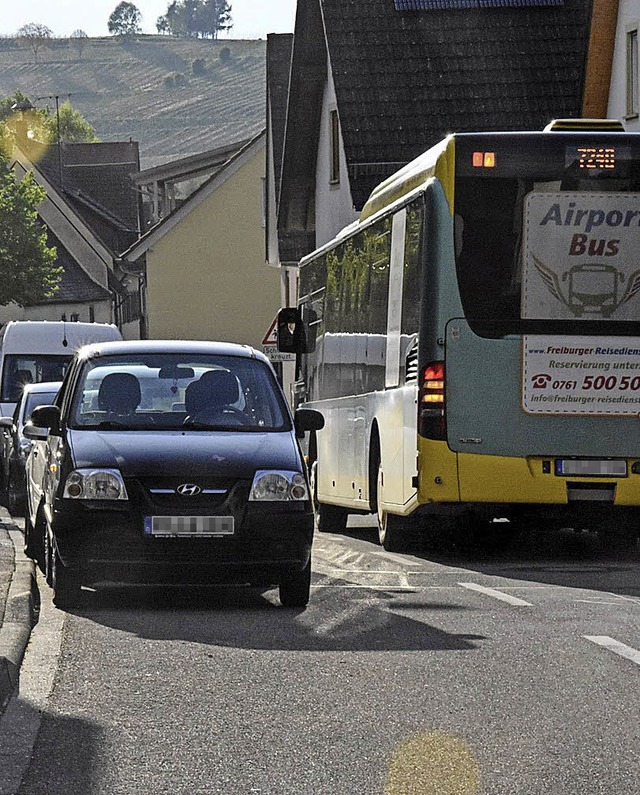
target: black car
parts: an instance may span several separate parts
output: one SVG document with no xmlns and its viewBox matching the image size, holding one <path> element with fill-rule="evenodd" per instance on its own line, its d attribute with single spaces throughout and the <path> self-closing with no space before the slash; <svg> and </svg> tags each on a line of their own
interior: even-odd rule
<svg viewBox="0 0 640 795">
<path fill-rule="evenodd" d="M 4 496 L 4 500 L 11 514 L 16 515 L 22 512 L 25 502 L 25 466 L 31 447 L 31 441 L 24 436 L 24 427 L 30 420 L 33 410 L 39 406 L 53 403 L 61 382 L 26 383 L 18 401 L 13 416 L 0 418 L 0 448 L 0 490 Z"/>
<path fill-rule="evenodd" d="M 247 583 L 264 586 L 277 585 L 283 606 L 304 606 L 309 599 L 313 513 L 305 465 L 298 442 L 306 430 L 317 430 L 324 424 L 320 413 L 302 409 L 293 418 L 267 358 L 248 346 L 207 342 L 142 341 L 105 343 L 79 349 L 54 405 L 35 410 L 32 424 L 49 428 L 46 444 L 42 502 L 26 543 L 35 559 L 43 552 L 45 572 L 58 606 L 72 606 L 79 599 L 82 584 L 112 581 L 131 583 Z M 33 438 L 43 437 L 36 428 L 25 431 Z"/>
</svg>

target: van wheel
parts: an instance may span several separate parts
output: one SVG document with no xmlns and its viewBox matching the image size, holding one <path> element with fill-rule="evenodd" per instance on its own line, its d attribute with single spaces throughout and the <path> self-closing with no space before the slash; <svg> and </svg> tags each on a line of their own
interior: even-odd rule
<svg viewBox="0 0 640 795">
<path fill-rule="evenodd" d="M 51 554 L 52 569 L 51 570 L 51 586 L 53 590 L 53 602 L 55 606 L 61 609 L 66 609 L 74 607 L 79 604 L 81 592 L 81 584 L 79 573 L 71 569 L 63 564 L 54 545 Z"/>
<path fill-rule="evenodd" d="M 282 605 L 288 608 L 304 607 L 308 604 L 310 595 L 311 573 L 311 559 L 302 570 L 291 575 L 283 582 L 279 585 L 279 598 Z"/>
<path fill-rule="evenodd" d="M 41 569 L 44 569 L 44 539 L 42 533 L 38 533 L 31 523 L 28 509 L 25 511 L 24 532 L 24 536 L 25 544 L 24 549 L 25 555 L 35 561 Z"/>
<path fill-rule="evenodd" d="M 391 514 L 382 508 L 382 490 L 383 476 L 381 464 L 378 469 L 376 493 L 376 498 L 378 534 L 379 542 L 386 551 L 393 552 L 400 552 L 405 551 L 408 545 L 407 532 L 404 518 Z"/>
</svg>

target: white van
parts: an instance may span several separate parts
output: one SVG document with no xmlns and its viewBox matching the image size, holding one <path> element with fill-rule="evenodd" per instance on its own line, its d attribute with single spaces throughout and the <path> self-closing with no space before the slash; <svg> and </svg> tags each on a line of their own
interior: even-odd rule
<svg viewBox="0 0 640 795">
<path fill-rule="evenodd" d="M 88 343 L 121 340 L 123 336 L 115 325 L 98 323 L 54 321 L 10 321 L 0 331 L 0 416 L 11 416 L 25 384 L 62 380 L 77 348 Z"/>
</svg>

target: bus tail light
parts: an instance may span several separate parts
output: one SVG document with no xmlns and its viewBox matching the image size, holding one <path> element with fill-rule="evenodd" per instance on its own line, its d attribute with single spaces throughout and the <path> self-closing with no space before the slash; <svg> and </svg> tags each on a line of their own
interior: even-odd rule
<svg viewBox="0 0 640 795">
<path fill-rule="evenodd" d="M 445 367 L 443 361 L 437 361 L 429 364 L 423 370 L 418 403 L 418 433 L 423 437 L 436 440 L 446 440 L 445 411 Z"/>
</svg>

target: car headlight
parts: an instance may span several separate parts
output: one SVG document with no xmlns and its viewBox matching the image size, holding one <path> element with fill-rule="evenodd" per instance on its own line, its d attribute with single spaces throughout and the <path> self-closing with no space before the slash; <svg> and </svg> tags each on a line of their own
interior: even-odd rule
<svg viewBox="0 0 640 795">
<path fill-rule="evenodd" d="M 249 501 L 299 501 L 309 499 L 308 491 L 304 475 L 298 472 L 274 470 L 258 470 L 254 477 L 249 497 Z"/>
<path fill-rule="evenodd" d="M 118 470 L 110 469 L 78 469 L 71 472 L 66 480 L 63 494 L 65 498 L 90 500 L 129 500 L 122 476 Z"/>
</svg>

